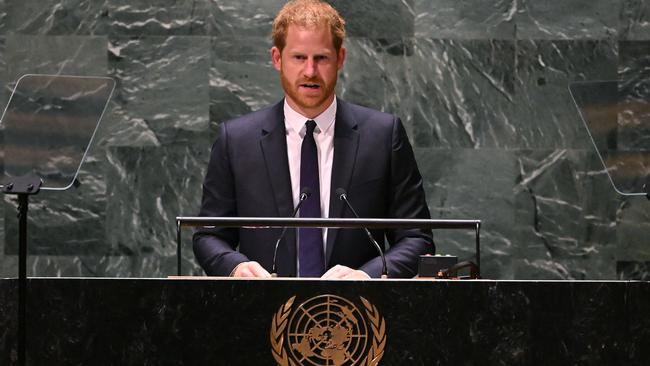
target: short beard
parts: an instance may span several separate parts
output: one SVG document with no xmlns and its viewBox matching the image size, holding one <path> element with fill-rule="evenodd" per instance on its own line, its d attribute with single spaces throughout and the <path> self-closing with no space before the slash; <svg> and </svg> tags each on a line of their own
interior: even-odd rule
<svg viewBox="0 0 650 366">
<path fill-rule="evenodd" d="M 303 98 L 297 91 L 299 85 L 292 85 L 287 79 L 282 71 L 280 73 L 282 86 L 285 92 L 297 106 L 303 109 L 313 109 L 323 105 L 334 93 L 337 80 L 337 76 L 333 79 L 332 83 L 326 85 L 321 79 L 312 80 L 318 83 L 323 89 L 322 97 L 316 100 Z"/>
</svg>

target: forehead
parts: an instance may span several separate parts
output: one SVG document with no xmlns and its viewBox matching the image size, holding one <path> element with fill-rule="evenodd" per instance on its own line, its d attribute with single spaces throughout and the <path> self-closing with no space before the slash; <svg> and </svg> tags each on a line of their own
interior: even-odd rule
<svg viewBox="0 0 650 366">
<path fill-rule="evenodd" d="M 330 51 L 334 50 L 333 38 L 329 27 L 325 24 L 318 24 L 305 26 L 292 24 L 288 27 L 285 42 L 285 49 L 296 50 L 294 49 Z"/>
</svg>

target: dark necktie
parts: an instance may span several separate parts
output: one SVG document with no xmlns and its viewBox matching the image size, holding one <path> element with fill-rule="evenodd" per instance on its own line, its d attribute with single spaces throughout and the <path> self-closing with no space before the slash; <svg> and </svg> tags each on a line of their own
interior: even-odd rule
<svg viewBox="0 0 650 366">
<path fill-rule="evenodd" d="M 306 121 L 306 133 L 303 140 L 301 150 L 300 177 L 300 185 L 301 189 L 307 187 L 311 188 L 311 194 L 303 204 L 300 210 L 300 217 L 306 217 L 317 218 L 321 217 L 320 202 L 319 172 L 317 146 L 313 134 L 316 124 L 313 120 Z M 325 266 L 323 246 L 322 229 L 318 228 L 299 228 L 299 273 L 300 277 L 320 277 L 324 272 Z"/>
</svg>

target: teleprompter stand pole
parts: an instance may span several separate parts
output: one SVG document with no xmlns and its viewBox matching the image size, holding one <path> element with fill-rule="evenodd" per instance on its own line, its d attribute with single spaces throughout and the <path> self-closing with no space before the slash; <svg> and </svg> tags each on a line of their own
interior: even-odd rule
<svg viewBox="0 0 650 366">
<path fill-rule="evenodd" d="M 33 176 L 23 176 L 12 178 L 4 184 L 2 189 L 5 194 L 18 195 L 19 242 L 19 277 L 18 326 L 18 366 L 26 366 L 26 301 L 27 273 L 26 269 L 27 249 L 27 219 L 29 196 L 39 193 L 42 183 L 41 179 Z"/>
</svg>

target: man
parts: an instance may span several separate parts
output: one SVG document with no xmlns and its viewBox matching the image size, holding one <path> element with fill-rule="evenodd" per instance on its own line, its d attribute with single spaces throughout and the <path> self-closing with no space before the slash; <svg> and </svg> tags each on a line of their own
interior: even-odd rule
<svg viewBox="0 0 650 366">
<path fill-rule="evenodd" d="M 350 201 L 361 217 L 378 218 L 429 218 L 420 175 L 403 126 L 397 117 L 344 102 L 335 97 L 335 88 L 338 72 L 344 65 L 346 50 L 342 45 L 345 36 L 344 21 L 331 6 L 318 0 L 290 1 L 278 14 L 273 25 L 272 63 L 279 72 L 286 98 L 278 104 L 221 124 L 204 183 L 201 216 L 290 217 L 302 191 L 310 192 L 300 208 L 300 217 L 353 217 L 336 192 L 340 188 L 345 190 Z M 282 276 L 321 277 L 327 279 L 357 279 L 381 276 L 381 259 L 363 231 L 358 229 L 303 229 L 288 231 L 278 250 L 277 273 Z M 197 259 L 208 275 L 244 277 L 268 277 L 273 263 L 273 249 L 280 230 L 200 228 L 194 234 L 194 249 Z M 387 240 L 390 246 L 386 258 L 390 278 L 415 276 L 419 254 L 434 253 L 431 231 L 411 230 L 373 230 L 374 238 Z"/>
</svg>

